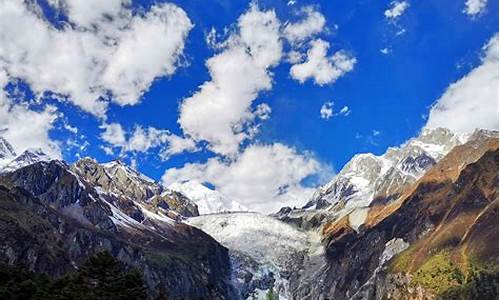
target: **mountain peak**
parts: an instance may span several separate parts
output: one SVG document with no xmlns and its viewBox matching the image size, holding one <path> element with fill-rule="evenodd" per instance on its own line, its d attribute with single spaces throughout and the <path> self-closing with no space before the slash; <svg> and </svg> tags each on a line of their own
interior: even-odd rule
<svg viewBox="0 0 500 300">
<path fill-rule="evenodd" d="M 53 159 L 48 155 L 40 148 L 31 148 L 26 150 L 6 164 L 2 171 L 3 172 L 10 172 L 23 167 L 39 162 L 44 161 L 49 161 Z"/>
<path fill-rule="evenodd" d="M 187 181 L 173 183 L 167 187 L 169 189 L 178 192 L 195 202 L 198 207 L 200 214 L 207 214 L 232 211 L 248 211 L 248 208 L 237 201 L 232 199 L 230 199 L 218 191 L 209 188 L 196 180 L 191 180 Z"/>
<path fill-rule="evenodd" d="M 1 137 L 0 138 L 0 159 L 12 157 L 15 157 L 16 155 L 16 154 L 12 146 L 5 138 Z"/>
</svg>

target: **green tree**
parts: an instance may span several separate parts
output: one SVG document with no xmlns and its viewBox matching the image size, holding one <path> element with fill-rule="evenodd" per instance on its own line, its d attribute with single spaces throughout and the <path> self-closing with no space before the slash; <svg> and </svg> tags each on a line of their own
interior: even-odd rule
<svg viewBox="0 0 500 300">
<path fill-rule="evenodd" d="M 51 279 L 46 276 L 25 271 L 21 269 L 4 265 L 0 267 L 0 299 L 11 300 L 48 300 L 79 299 L 98 300 L 107 299 L 105 300 L 147 299 L 146 289 L 141 274 L 136 270 L 130 270 L 107 252 L 101 252 L 92 257 L 82 266 L 78 272 L 64 276 L 55 280 Z"/>
</svg>

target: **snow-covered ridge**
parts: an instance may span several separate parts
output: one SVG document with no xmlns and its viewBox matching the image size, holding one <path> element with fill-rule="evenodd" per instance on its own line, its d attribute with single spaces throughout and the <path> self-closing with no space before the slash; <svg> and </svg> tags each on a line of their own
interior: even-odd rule
<svg viewBox="0 0 500 300">
<path fill-rule="evenodd" d="M 194 180 L 189 180 L 191 181 L 173 183 L 167 187 L 168 189 L 179 192 L 196 203 L 200 214 L 208 214 L 233 211 L 249 211 L 247 207 L 232 199 L 230 199 L 218 191 L 213 190 Z"/>
<path fill-rule="evenodd" d="M 0 165 L 0 173 L 10 172 L 29 165 L 42 161 L 49 161 L 54 159 L 42 151 L 44 150 L 39 148 L 35 149 L 28 149 L 19 155 L 15 157 L 11 156 L 8 162 L 7 161 L 2 165 Z"/>
<path fill-rule="evenodd" d="M 386 197 L 396 193 L 403 187 L 416 181 L 433 165 L 448 153 L 452 148 L 465 142 L 469 135 L 458 135 L 445 128 L 436 128 L 432 129 L 424 129 L 419 136 L 415 137 L 398 147 L 390 147 L 384 154 L 379 156 L 369 153 L 355 155 L 331 181 L 318 189 L 304 208 L 312 209 L 317 208 L 315 203 L 327 203 L 334 205 L 341 202 L 343 209 L 352 209 L 369 205 L 377 196 Z"/>
<path fill-rule="evenodd" d="M 6 165 L 10 162 L 16 157 L 16 154 L 13 148 L 9 142 L 2 137 L 0 137 L 0 170 Z"/>
<path fill-rule="evenodd" d="M 113 160 L 113 161 L 106 163 L 101 164 L 106 170 L 110 175 L 113 175 L 120 171 L 124 172 L 130 178 L 134 178 L 138 180 L 150 183 L 154 183 L 157 182 L 153 179 L 141 173 L 120 161 L 121 160 Z"/>
</svg>

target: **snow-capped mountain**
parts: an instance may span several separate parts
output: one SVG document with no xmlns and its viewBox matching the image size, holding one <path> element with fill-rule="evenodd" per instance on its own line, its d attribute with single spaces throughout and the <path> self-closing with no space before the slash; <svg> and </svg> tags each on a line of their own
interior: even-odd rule
<svg viewBox="0 0 500 300">
<path fill-rule="evenodd" d="M 424 129 L 419 136 L 411 139 L 399 147 L 391 147 L 384 154 L 379 156 L 369 153 L 356 155 L 349 161 L 333 180 L 317 190 L 312 199 L 303 208 L 322 208 L 332 205 L 341 208 L 365 207 L 375 200 L 387 201 L 396 196 L 401 189 L 414 182 L 423 175 L 428 169 L 434 165 L 454 147 L 465 142 L 468 136 L 456 135 L 446 128 Z"/>
<path fill-rule="evenodd" d="M 85 158 L 72 165 L 60 160 L 39 161 L 0 175 L 0 224 L 1 240 L 0 259 L 5 262 L 8 256 L 13 260 L 26 261 L 38 271 L 56 276 L 73 270 L 95 252 L 108 251 L 128 265 L 141 270 L 145 275 L 151 298 L 157 298 L 162 291 L 168 290 L 168 296 L 174 299 L 231 299 L 232 288 L 229 284 L 229 257 L 226 249 L 205 233 L 183 222 L 184 218 L 198 215 L 197 206 L 182 194 L 168 190 L 120 162 L 113 162 L 101 165 L 91 158 Z M 23 157 L 32 162 L 36 157 L 30 152 Z M 14 232 L 20 232 L 19 239 Z"/>
<path fill-rule="evenodd" d="M 140 219 L 144 216 L 149 214 L 147 210 L 151 210 L 155 213 L 161 212 L 165 215 L 167 211 L 169 217 L 176 219 L 181 216 L 186 217 L 190 217 L 199 215 L 197 205 L 191 200 L 180 193 L 165 188 L 158 183 L 130 167 L 118 160 L 102 164 L 99 164 L 96 160 L 87 157 L 76 162 L 72 167 L 73 171 L 97 187 L 99 192 L 117 198 L 122 199 L 116 203 L 123 208 L 136 211 L 135 216 Z"/>
<path fill-rule="evenodd" d="M 221 193 L 217 191 L 210 189 L 197 181 L 193 180 L 183 182 L 177 182 L 170 185 L 167 187 L 170 189 L 181 193 L 196 203 L 200 214 L 207 214 L 234 211 L 249 211 L 247 207 L 232 199 L 230 199 Z"/>
<path fill-rule="evenodd" d="M 20 168 L 42 161 L 48 161 L 53 159 L 48 155 L 40 148 L 34 149 L 28 149 L 26 150 L 18 156 L 14 158 L 4 166 L 1 170 L 1 172 L 11 172 Z"/>
<path fill-rule="evenodd" d="M 12 146 L 7 140 L 2 137 L 0 137 L 0 170 L 17 156 Z"/>
</svg>

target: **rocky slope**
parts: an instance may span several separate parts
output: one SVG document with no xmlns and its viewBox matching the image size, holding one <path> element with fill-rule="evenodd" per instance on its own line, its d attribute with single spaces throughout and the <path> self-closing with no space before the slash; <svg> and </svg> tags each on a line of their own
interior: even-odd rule
<svg viewBox="0 0 500 300">
<path fill-rule="evenodd" d="M 207 234 L 182 222 L 182 218 L 198 215 L 197 206 L 181 194 L 166 189 L 118 162 L 101 165 L 90 159 L 84 159 L 71 166 L 59 160 L 41 161 L 1 174 L 0 180 L 0 263 L 25 266 L 31 270 L 57 276 L 73 270 L 91 255 L 105 249 L 130 266 L 138 267 L 144 274 L 151 297 L 161 294 L 169 299 L 233 299 L 235 293 L 230 282 L 230 264 L 228 251 Z"/>
<path fill-rule="evenodd" d="M 326 263 L 318 267 L 305 266 L 300 272 L 300 280 L 291 283 L 293 299 L 430 299 L 452 295 L 458 290 L 465 293 L 473 283 L 476 275 L 498 278 L 498 139 L 487 132 L 477 132 L 463 145 L 457 146 L 415 183 L 402 190 L 397 198 L 391 202 L 374 202 L 361 213 L 356 211 L 324 225 L 323 230 Z"/>
<path fill-rule="evenodd" d="M 116 204 L 124 210 L 131 209 L 137 212 L 133 217 L 142 219 L 139 206 L 145 206 L 148 210 L 161 211 L 168 214 L 170 218 L 190 217 L 199 215 L 198 208 L 194 202 L 180 193 L 165 188 L 151 179 L 141 174 L 118 160 L 107 163 L 101 165 L 91 158 L 85 158 L 78 161 L 72 166 L 72 170 L 96 187 L 101 194 L 107 194 L 119 199 Z"/>
</svg>

